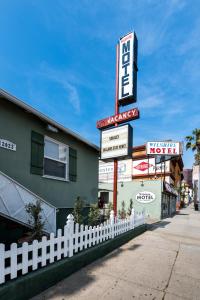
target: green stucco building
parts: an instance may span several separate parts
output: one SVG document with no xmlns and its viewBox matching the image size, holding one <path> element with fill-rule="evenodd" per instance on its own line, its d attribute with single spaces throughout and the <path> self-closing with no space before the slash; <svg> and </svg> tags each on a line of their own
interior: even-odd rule
<svg viewBox="0 0 200 300">
<path fill-rule="evenodd" d="M 56 209 L 56 217 L 57 227 L 63 227 L 66 221 L 66 215 L 73 208 L 75 199 L 79 196 L 83 199 L 86 205 L 97 201 L 98 193 L 98 161 L 99 151 L 98 147 L 83 138 L 77 134 L 55 122 L 15 97 L 0 89 L 0 170 L 1 174 L 0 181 L 0 206 L 1 223 L 3 218 L 9 218 L 17 221 L 17 214 L 11 214 L 12 206 L 6 208 L 6 198 L 10 199 L 7 194 L 9 188 L 3 190 L 6 184 L 1 183 L 5 178 L 17 184 L 17 188 L 23 195 L 24 191 L 34 193 L 32 194 L 42 198 L 48 204 Z M 11 203 L 16 207 L 15 199 L 12 196 Z"/>
<path fill-rule="evenodd" d="M 174 214 L 176 210 L 176 196 L 163 190 L 163 180 L 134 180 L 126 182 L 118 182 L 117 193 L 117 209 L 118 211 L 122 209 L 122 203 L 124 200 L 126 213 L 129 210 L 131 201 L 136 212 L 140 212 L 145 211 L 145 216 L 151 219 L 156 220 L 160 220 L 163 218 L 170 216 Z M 103 198 L 104 196 L 107 203 L 113 201 L 113 183 L 99 183 L 99 193 Z"/>
</svg>

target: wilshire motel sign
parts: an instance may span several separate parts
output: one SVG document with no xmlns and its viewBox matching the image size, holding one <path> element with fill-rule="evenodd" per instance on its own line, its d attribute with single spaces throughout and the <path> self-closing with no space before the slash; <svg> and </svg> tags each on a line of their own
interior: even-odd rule
<svg viewBox="0 0 200 300">
<path fill-rule="evenodd" d="M 132 156 L 132 151 L 133 129 L 130 124 L 120 125 L 139 118 L 139 111 L 137 108 L 133 108 L 127 111 L 120 113 L 119 108 L 136 102 L 137 100 L 137 73 L 138 69 L 137 64 L 138 42 L 135 32 L 132 32 L 119 39 L 116 49 L 116 81 L 115 104 L 115 113 L 114 115 L 101 120 L 97 121 L 97 127 L 101 132 L 101 160 L 105 161 L 114 161 L 113 192 L 113 206 L 115 217 L 117 214 L 117 187 L 118 165 L 118 161 Z"/>
</svg>

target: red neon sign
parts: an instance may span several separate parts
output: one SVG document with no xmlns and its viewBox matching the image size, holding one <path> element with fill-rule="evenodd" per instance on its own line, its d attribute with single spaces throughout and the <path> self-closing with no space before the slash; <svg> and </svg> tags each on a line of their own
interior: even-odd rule
<svg viewBox="0 0 200 300">
<path fill-rule="evenodd" d="M 97 121 L 96 127 L 99 129 L 112 126 L 117 123 L 123 123 L 129 121 L 134 120 L 139 118 L 139 110 L 136 108 L 129 110 L 125 112 L 120 113 L 110 117 Z"/>
</svg>

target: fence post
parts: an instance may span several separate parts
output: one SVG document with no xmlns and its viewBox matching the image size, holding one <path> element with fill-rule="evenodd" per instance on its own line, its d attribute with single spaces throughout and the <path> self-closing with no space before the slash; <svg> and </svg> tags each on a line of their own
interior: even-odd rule
<svg viewBox="0 0 200 300">
<path fill-rule="evenodd" d="M 73 255 L 73 241 L 74 225 L 74 218 L 72 214 L 70 214 L 67 216 L 67 220 L 68 236 L 68 245 L 69 253 L 69 257 L 72 257 Z"/>
<path fill-rule="evenodd" d="M 132 208 L 131 213 L 130 219 L 131 223 L 131 229 L 134 229 L 135 217 L 135 213 L 134 208 Z"/>
<path fill-rule="evenodd" d="M 110 219 L 111 233 L 111 237 L 113 240 L 114 236 L 114 222 L 115 224 L 114 219 L 114 212 L 112 209 L 110 212 Z"/>
</svg>

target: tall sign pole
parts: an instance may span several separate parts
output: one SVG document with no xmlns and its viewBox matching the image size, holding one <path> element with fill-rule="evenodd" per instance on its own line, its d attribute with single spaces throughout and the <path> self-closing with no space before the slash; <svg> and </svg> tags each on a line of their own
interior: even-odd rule
<svg viewBox="0 0 200 300">
<path fill-rule="evenodd" d="M 132 157 L 132 138 L 133 132 L 132 127 L 128 124 L 118 127 L 119 124 L 126 123 L 139 118 L 139 111 L 137 108 L 133 108 L 127 111 L 119 112 L 120 106 L 125 106 L 137 102 L 137 52 L 138 44 L 135 32 L 131 32 L 121 38 L 117 44 L 116 51 L 116 75 L 115 98 L 115 115 L 101 120 L 97 121 L 97 127 L 101 132 L 101 160 L 106 161 L 113 161 L 114 166 L 113 187 L 113 205 L 114 215 L 117 216 L 117 193 L 118 171 L 118 160 Z"/>
<path fill-rule="evenodd" d="M 118 173 L 118 160 L 116 157 L 114 160 L 114 174 L 113 179 L 114 177 L 113 184 L 113 205 L 114 215 L 117 216 L 117 191 Z M 116 49 L 116 79 L 115 96 L 115 115 L 119 114 L 118 93 L 119 89 L 119 77 L 118 73 L 119 63 L 119 44 L 117 44 Z M 118 125 L 118 123 L 115 123 L 115 127 L 119 126 Z"/>
</svg>

